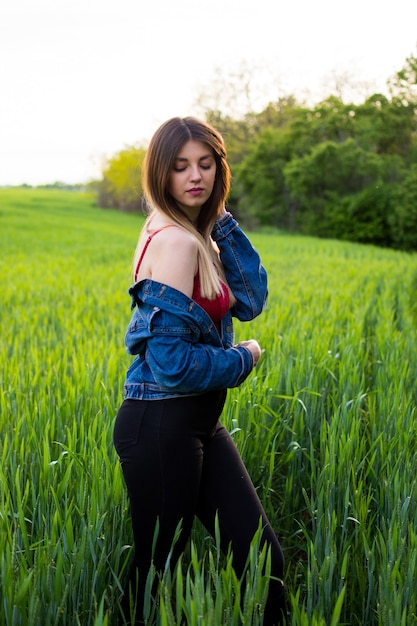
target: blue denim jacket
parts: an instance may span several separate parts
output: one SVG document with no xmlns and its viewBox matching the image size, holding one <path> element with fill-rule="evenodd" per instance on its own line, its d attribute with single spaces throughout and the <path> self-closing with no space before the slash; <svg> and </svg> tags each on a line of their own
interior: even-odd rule
<svg viewBox="0 0 417 626">
<path fill-rule="evenodd" d="M 237 301 L 221 322 L 220 336 L 209 315 L 193 300 L 181 292 L 167 285 L 148 279 L 137 282 L 129 290 L 134 311 L 125 338 L 127 352 L 138 356 L 128 369 L 124 389 L 125 398 L 152 400 L 200 394 L 208 391 L 237 387 L 246 379 L 253 367 L 252 355 L 248 349 L 242 346 L 233 346 L 232 315 L 243 321 L 248 321 L 259 315 L 265 306 L 267 297 L 267 276 L 258 254 L 231 214 L 227 213 L 216 222 L 211 236 L 218 246 L 228 282 Z"/>
</svg>

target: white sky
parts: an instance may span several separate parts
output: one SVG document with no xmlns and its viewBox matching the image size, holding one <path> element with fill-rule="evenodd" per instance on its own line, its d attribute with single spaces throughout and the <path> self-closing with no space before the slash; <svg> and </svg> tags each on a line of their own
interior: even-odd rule
<svg viewBox="0 0 417 626">
<path fill-rule="evenodd" d="M 385 89 L 386 80 L 402 67 L 407 56 L 417 54 L 417 0 L 352 0 L 348 2 L 333 0 L 172 0 L 13 0 L 0 7 L 0 185 L 28 183 L 36 185 L 59 180 L 72 183 L 85 181 L 98 174 L 103 157 L 112 155 L 127 145 L 146 142 L 160 123 L 175 115 L 202 114 L 195 106 L 197 97 L 207 91 L 209 105 L 216 90 L 215 74 L 220 67 L 223 79 L 247 66 L 251 77 L 252 97 L 259 109 L 270 100 L 293 93 L 300 97 L 312 96 L 315 102 L 323 95 L 336 92 L 334 76 L 348 75 L 355 84 L 367 85 L 367 94 Z"/>
</svg>

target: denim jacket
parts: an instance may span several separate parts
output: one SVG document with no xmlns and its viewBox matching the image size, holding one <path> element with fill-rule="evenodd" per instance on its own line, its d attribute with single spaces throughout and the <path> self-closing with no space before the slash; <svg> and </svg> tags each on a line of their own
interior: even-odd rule
<svg viewBox="0 0 417 626">
<path fill-rule="evenodd" d="M 267 276 L 258 254 L 231 214 L 227 214 L 218 219 L 213 229 L 212 237 L 219 249 L 227 280 L 236 300 L 235 306 L 222 318 L 220 335 L 212 319 L 196 302 L 181 292 L 167 285 L 148 279 L 137 282 L 128 290 L 132 300 L 133 314 L 125 336 L 125 343 L 128 353 L 137 355 L 127 372 L 124 390 L 125 398 L 153 400 L 200 394 L 208 391 L 237 387 L 246 379 L 253 367 L 252 355 L 246 347 L 233 345 L 232 315 L 243 321 L 248 321 L 260 314 L 266 304 L 267 294 Z"/>
</svg>

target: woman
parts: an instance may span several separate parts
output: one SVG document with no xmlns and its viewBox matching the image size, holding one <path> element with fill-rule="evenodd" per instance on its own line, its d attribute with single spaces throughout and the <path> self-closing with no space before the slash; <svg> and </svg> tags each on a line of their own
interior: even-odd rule
<svg viewBox="0 0 417 626">
<path fill-rule="evenodd" d="M 145 579 L 153 559 L 157 571 L 164 568 L 179 522 L 182 526 L 171 557 L 171 566 L 184 550 L 196 515 L 213 536 L 217 514 L 223 550 L 232 549 L 234 570 L 242 576 L 251 542 L 262 517 L 263 539 L 272 550 L 272 576 L 264 624 L 285 624 L 284 560 L 281 549 L 242 461 L 230 436 L 219 420 L 228 388 L 240 386 L 261 357 L 260 345 L 253 339 L 233 345 L 232 314 L 242 321 L 252 319 L 263 310 L 267 295 L 267 278 L 257 253 L 232 216 L 224 207 L 230 188 L 230 173 L 222 136 L 209 125 L 192 117 L 168 119 L 156 132 L 149 145 L 143 169 L 143 190 L 150 212 L 139 239 L 134 261 L 134 284 L 130 291 L 134 311 L 126 336 L 127 351 L 137 356 L 127 373 L 124 400 L 115 422 L 114 443 L 120 458 L 130 502 L 135 546 L 134 580 L 133 596 L 142 622 Z M 129 599 L 133 593 L 125 592 L 125 611 L 129 614 Z"/>
</svg>

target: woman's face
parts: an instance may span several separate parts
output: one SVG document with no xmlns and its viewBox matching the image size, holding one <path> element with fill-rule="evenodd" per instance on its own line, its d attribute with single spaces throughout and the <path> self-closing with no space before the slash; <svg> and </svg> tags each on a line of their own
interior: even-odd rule
<svg viewBox="0 0 417 626">
<path fill-rule="evenodd" d="M 214 186 L 216 171 L 216 162 L 213 155 L 212 149 L 206 144 L 202 142 L 193 140 L 189 140 L 182 146 L 177 155 L 171 172 L 168 181 L 168 190 L 180 207 L 193 223 L 197 219 L 202 205 L 207 201 L 211 194 Z"/>
</svg>

